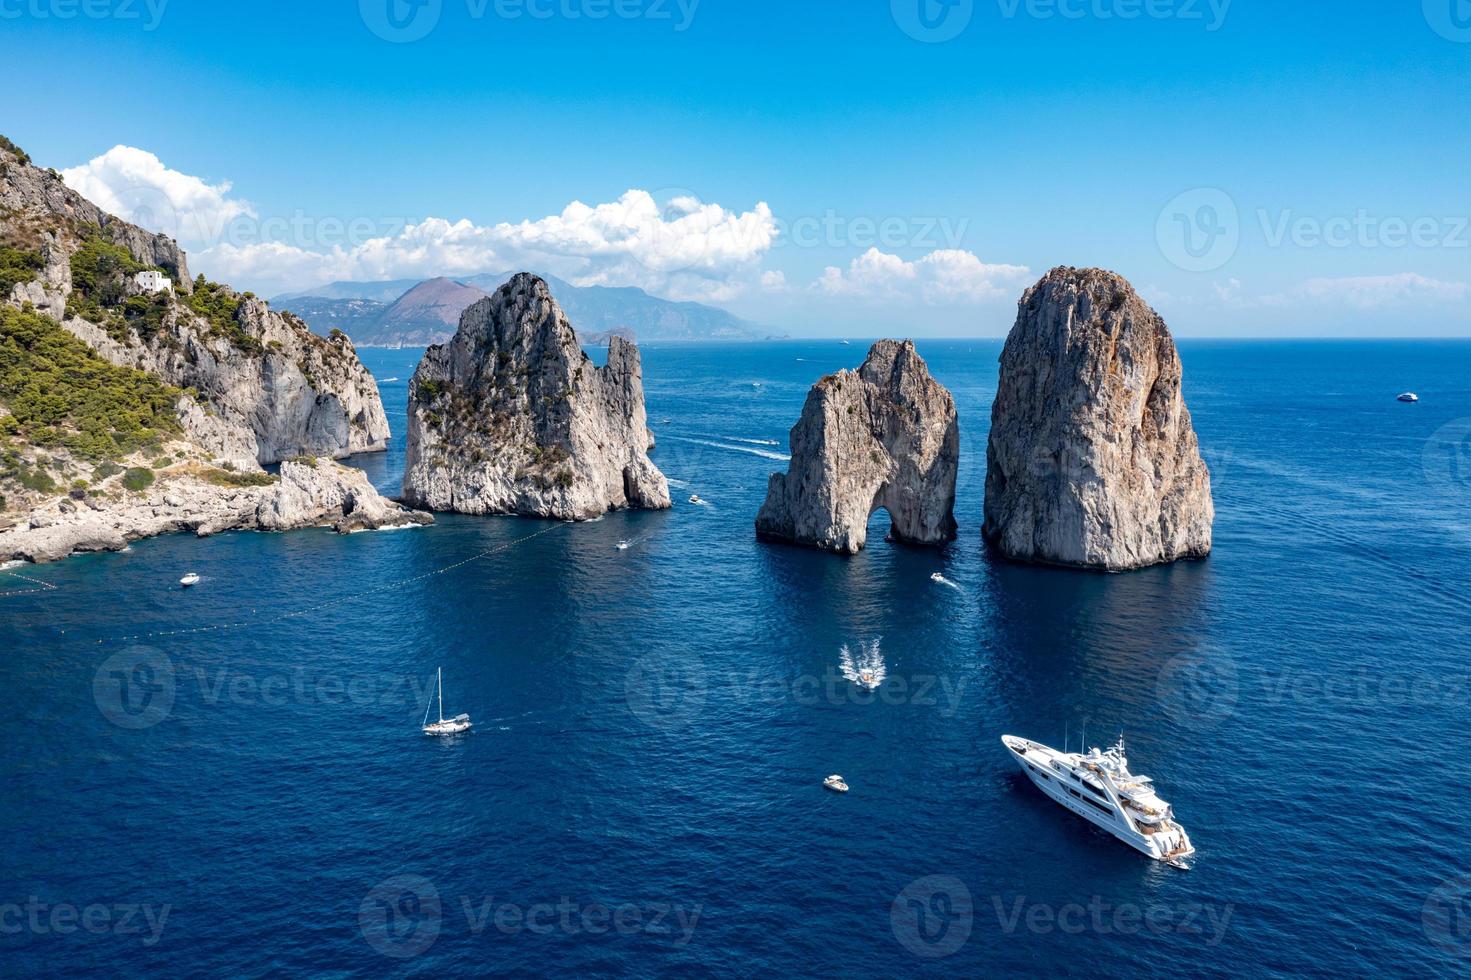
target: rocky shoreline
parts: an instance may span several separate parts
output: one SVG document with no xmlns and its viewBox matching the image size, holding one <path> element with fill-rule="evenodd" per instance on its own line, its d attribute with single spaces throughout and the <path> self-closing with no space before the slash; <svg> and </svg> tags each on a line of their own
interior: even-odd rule
<svg viewBox="0 0 1471 980">
<path fill-rule="evenodd" d="M 170 533 L 191 533 L 201 537 L 234 530 L 281 531 L 329 525 L 339 533 L 433 524 L 434 518 L 379 496 L 362 471 L 326 460 L 283 462 L 278 479 L 259 486 L 230 486 L 211 482 L 194 469 L 186 468 L 175 474 L 166 474 L 148 491 L 101 502 L 87 496 L 77 501 L 67 496 L 31 512 L 22 524 L 0 529 L 0 561 L 54 562 L 77 553 L 121 551 L 133 541 Z"/>
</svg>

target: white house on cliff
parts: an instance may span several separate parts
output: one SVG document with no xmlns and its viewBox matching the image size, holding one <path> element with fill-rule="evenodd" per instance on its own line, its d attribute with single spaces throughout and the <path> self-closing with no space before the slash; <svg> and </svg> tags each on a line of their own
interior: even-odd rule
<svg viewBox="0 0 1471 980">
<path fill-rule="evenodd" d="M 143 291 L 149 293 L 156 293 L 172 291 L 172 284 L 169 278 L 163 273 L 156 270 L 146 270 L 136 273 L 135 278 L 136 285 Z"/>
</svg>

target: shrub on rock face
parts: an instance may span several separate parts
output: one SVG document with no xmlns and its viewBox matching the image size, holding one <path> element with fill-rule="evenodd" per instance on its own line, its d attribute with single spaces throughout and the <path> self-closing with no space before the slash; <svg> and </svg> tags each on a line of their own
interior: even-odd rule
<svg viewBox="0 0 1471 980">
<path fill-rule="evenodd" d="M 145 467 L 131 467 L 123 474 L 122 483 L 125 489 L 134 492 L 140 492 L 153 485 L 155 478 L 153 471 Z"/>
</svg>

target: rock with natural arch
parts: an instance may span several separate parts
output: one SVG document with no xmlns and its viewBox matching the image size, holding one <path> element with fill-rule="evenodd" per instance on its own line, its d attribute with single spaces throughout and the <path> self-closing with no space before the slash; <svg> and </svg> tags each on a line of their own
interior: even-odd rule
<svg viewBox="0 0 1471 980">
<path fill-rule="evenodd" d="M 891 539 L 906 544 L 939 545 L 955 539 L 954 501 L 959 458 L 959 428 L 955 403 L 949 392 L 932 377 L 911 341 L 882 340 L 873 345 L 862 367 L 823 377 L 809 392 L 801 417 L 789 434 L 792 457 L 788 472 L 771 475 L 767 498 L 756 520 L 757 537 L 854 555 L 865 547 L 868 519 L 878 508 L 886 509 L 892 522 Z"/>
</svg>

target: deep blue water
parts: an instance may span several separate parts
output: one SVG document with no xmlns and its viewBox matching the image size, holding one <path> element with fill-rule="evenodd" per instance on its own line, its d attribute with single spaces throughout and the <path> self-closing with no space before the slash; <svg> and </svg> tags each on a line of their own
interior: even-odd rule
<svg viewBox="0 0 1471 980">
<path fill-rule="evenodd" d="M 1209 560 L 1115 577 L 1005 565 L 985 555 L 980 540 L 985 438 L 1000 342 L 929 342 L 919 349 L 959 402 L 964 438 L 957 543 L 942 554 L 887 545 L 877 517 L 868 552 L 852 560 L 755 542 L 751 524 L 788 429 L 817 376 L 861 361 L 865 348 L 825 342 L 645 349 L 646 388 L 660 467 L 677 482 L 672 513 L 613 515 L 590 525 L 446 517 L 433 529 L 339 537 L 326 531 L 151 539 L 127 551 L 18 571 L 56 589 L 0 597 L 0 760 L 0 950 L 7 975 L 545 974 L 714 975 L 1448 975 L 1471 965 L 1471 887 L 1463 887 L 1471 787 L 1466 584 L 1471 568 L 1471 345 L 1452 343 L 1185 343 L 1186 394 L 1215 479 L 1216 552 Z M 1007 732 L 1059 744 L 1085 727 L 1094 744 L 1126 733 L 1133 766 L 1155 777 L 1200 850 L 1189 873 L 1157 866 L 1046 800 L 1017 773 L 998 741 Z M 880 638 L 889 676 L 882 697 L 864 697 L 836 675 L 840 646 Z M 442 664 L 449 709 L 473 714 L 475 733 L 450 742 L 420 736 L 424 685 Z M 417 352 L 366 351 L 398 430 Z M 358 462 L 391 491 L 403 466 L 400 444 Z M 842 798 L 819 786 L 834 771 L 854 787 Z M 27 592 L 35 582 L 0 576 L 0 591 Z M 174 583 L 190 569 L 206 580 L 186 593 Z"/>
</svg>

